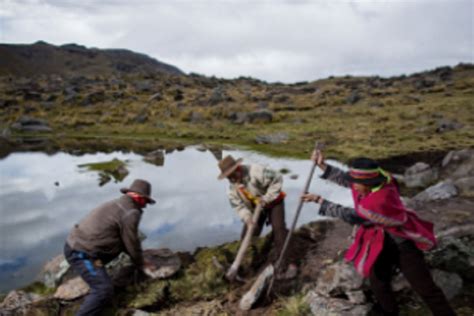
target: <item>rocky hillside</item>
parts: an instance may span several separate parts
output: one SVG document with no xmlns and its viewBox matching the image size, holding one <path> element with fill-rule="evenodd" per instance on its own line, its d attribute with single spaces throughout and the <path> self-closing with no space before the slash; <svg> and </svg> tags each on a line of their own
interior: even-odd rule
<svg viewBox="0 0 474 316">
<path fill-rule="evenodd" d="M 160 73 L 174 74 L 178 75 L 183 73 L 178 68 L 158 61 L 143 54 L 136 53 L 125 49 L 107 49 L 87 48 L 84 46 L 73 44 L 69 44 L 57 46 L 40 41 L 31 45 L 18 45 L 0 44 L 0 75 L 21 76 L 54 75 L 101 75 L 108 76 L 114 74 L 137 73 L 147 74 Z"/>
<path fill-rule="evenodd" d="M 315 81 L 290 84 L 269 83 L 246 77 L 228 80 L 194 74 L 182 75 L 174 68 L 166 72 L 137 71 L 159 63 L 146 57 L 123 51 L 102 51 L 71 45 L 56 47 L 43 43 L 38 43 L 32 46 L 10 49 L 8 59 L 0 58 L 0 74 L 13 73 L 12 68 L 30 70 L 37 75 L 25 76 L 26 72 L 18 71 L 19 75 L 0 76 L 0 125 L 2 148 L 22 149 L 26 140 L 41 137 L 50 147 L 65 150 L 96 150 L 99 140 L 107 140 L 100 144 L 100 149 L 117 148 L 139 151 L 153 150 L 167 142 L 184 144 L 201 143 L 238 145 L 276 155 L 306 157 L 315 140 L 326 142 L 329 156 L 344 160 L 363 154 L 382 159 L 418 154 L 427 157 L 438 157 L 450 150 L 474 146 L 474 65 L 460 64 L 454 67 L 443 67 L 419 73 L 388 78 L 375 77 L 332 77 Z M 23 67 L 25 58 L 32 60 L 34 66 Z M 66 69 L 65 73 L 52 75 L 53 69 Z M 28 53 L 33 46 L 38 48 L 38 55 Z M 98 65 L 93 60 L 103 60 Z"/>
</svg>

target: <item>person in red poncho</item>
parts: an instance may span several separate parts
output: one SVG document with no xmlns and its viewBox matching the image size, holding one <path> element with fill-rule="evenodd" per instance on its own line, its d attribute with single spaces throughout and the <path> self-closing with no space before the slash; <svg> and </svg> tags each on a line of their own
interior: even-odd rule
<svg viewBox="0 0 474 316">
<path fill-rule="evenodd" d="M 352 224 L 359 225 L 354 241 L 345 255 L 345 260 L 353 262 L 356 269 L 361 275 L 369 278 L 372 290 L 384 315 L 398 315 L 399 311 L 391 286 L 391 280 L 393 267 L 397 266 L 414 289 L 429 307 L 434 315 L 450 316 L 455 314 L 441 289 L 434 283 L 424 257 L 422 250 L 431 250 L 436 244 L 432 223 L 420 219 L 415 212 L 405 207 L 400 198 L 397 182 L 389 173 L 380 168 L 377 162 L 368 158 L 358 158 L 351 162 L 349 171 L 345 172 L 335 167 L 326 164 L 320 150 L 313 152 L 311 158 L 324 173 L 320 176 L 342 186 L 351 188 L 354 202 L 354 208 L 346 207 L 328 201 L 318 195 L 308 193 L 302 196 L 303 201 L 321 203 L 319 214 L 325 216 L 338 217 Z"/>
</svg>

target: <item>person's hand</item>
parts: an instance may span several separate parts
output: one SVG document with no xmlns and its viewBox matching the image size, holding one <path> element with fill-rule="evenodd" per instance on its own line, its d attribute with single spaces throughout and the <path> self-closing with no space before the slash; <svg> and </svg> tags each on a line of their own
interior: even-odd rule
<svg viewBox="0 0 474 316">
<path fill-rule="evenodd" d="M 324 160 L 324 156 L 321 150 L 317 149 L 316 149 L 312 152 L 311 159 L 315 164 L 317 164 L 320 169 L 324 171 L 326 169 L 326 165 Z"/>
<path fill-rule="evenodd" d="M 258 198 L 258 205 L 262 206 L 261 207 L 261 208 L 265 208 L 265 207 L 267 204 L 266 200 L 262 197 L 262 196 Z"/>
<path fill-rule="evenodd" d="M 302 201 L 305 202 L 313 202 L 321 204 L 323 202 L 323 198 L 321 196 L 314 194 L 306 193 L 301 196 Z"/>
</svg>

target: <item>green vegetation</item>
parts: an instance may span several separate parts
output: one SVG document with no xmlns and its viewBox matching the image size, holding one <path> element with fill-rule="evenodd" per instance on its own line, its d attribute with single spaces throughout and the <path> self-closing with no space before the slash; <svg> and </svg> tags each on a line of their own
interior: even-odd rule
<svg viewBox="0 0 474 316">
<path fill-rule="evenodd" d="M 96 171 L 99 173 L 99 177 L 100 185 L 102 185 L 108 182 L 113 178 L 116 182 L 120 182 L 127 176 L 129 172 L 126 168 L 126 163 L 118 159 L 115 158 L 112 160 L 104 162 L 83 164 L 78 165 L 79 168 L 85 169 L 89 171 Z"/>
<path fill-rule="evenodd" d="M 312 315 L 311 310 L 309 305 L 305 299 L 305 295 L 300 293 L 296 295 L 280 299 L 276 304 L 276 316 L 291 316 L 296 315 L 303 316 Z"/>
</svg>

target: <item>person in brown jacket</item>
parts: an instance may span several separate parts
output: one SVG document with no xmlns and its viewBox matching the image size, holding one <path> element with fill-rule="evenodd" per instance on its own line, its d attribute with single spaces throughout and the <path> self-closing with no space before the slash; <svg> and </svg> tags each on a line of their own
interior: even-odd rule
<svg viewBox="0 0 474 316">
<path fill-rule="evenodd" d="M 143 260 L 141 244 L 138 233 L 138 227 L 142 213 L 147 204 L 154 204 L 155 200 L 150 197 L 151 191 L 151 186 L 146 180 L 136 179 L 129 188 L 121 188 L 123 195 L 119 198 L 105 203 L 92 210 L 87 216 L 74 226 L 67 238 L 64 249 L 65 258 L 76 272 L 80 275 L 89 286 L 90 291 L 76 315 L 98 315 L 103 309 L 113 296 L 113 286 L 104 266 L 124 251 L 129 255 L 136 266 L 141 269 L 147 268 L 154 269 L 152 265 Z"/>
</svg>

